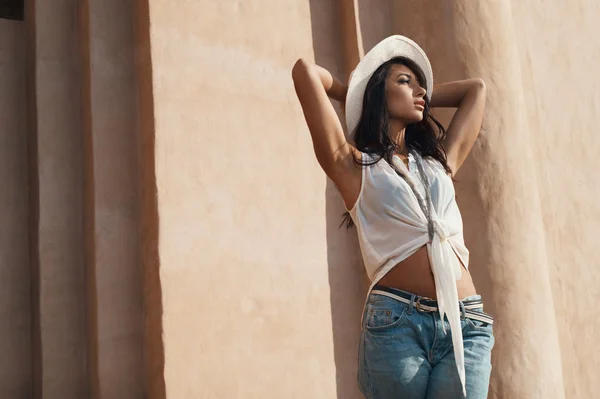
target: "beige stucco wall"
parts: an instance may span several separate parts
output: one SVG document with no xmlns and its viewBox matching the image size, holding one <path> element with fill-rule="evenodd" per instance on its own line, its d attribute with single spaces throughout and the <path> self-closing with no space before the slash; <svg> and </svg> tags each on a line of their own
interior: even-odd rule
<svg viewBox="0 0 600 399">
<path fill-rule="evenodd" d="M 490 398 L 591 398 L 600 387 L 595 375 L 600 361 L 594 358 L 599 324 L 594 304 L 600 297 L 600 265 L 593 252 L 600 211 L 594 165 L 600 148 L 596 127 L 600 105 L 600 80 L 594 72 L 600 57 L 596 23 L 600 10 L 594 1 L 521 2 L 506 0 L 473 3 L 469 0 L 372 1 L 298 0 L 283 2 L 200 1 L 177 3 L 158 0 L 133 2 L 61 0 L 52 4 L 27 0 L 26 22 L 0 20 L 0 201 L 2 225 L 0 237 L 0 347 L 5 359 L 0 364 L 0 398 L 39 398 L 360 398 L 356 384 L 356 358 L 360 316 L 366 285 L 354 232 L 338 228 L 344 208 L 338 194 L 319 168 L 293 87 L 290 70 L 297 57 L 310 58 L 345 79 L 359 56 L 388 34 L 399 33 L 413 37 L 429 53 L 437 82 L 479 76 L 487 81 L 488 101 L 482 132 L 456 182 L 475 283 L 497 321 Z M 437 112 L 447 122 L 452 111 Z"/>
<path fill-rule="evenodd" d="M 315 165 L 308 136 L 286 72 L 297 57 L 312 57 L 343 77 L 345 73 L 339 47 L 345 38 L 337 7 L 326 2 L 300 3 L 275 19 L 276 7 L 236 4 L 195 6 L 176 16 L 154 1 L 151 8 L 159 196 L 167 393 L 185 392 L 213 398 L 220 395 L 290 397 L 310 395 L 315 388 L 323 398 L 344 391 L 344 397 L 357 397 L 352 374 L 358 301 L 336 308 L 336 298 L 362 294 L 362 279 L 357 268 L 353 238 L 332 227 L 341 210 L 337 196 Z M 569 46 L 568 35 L 548 32 L 568 15 L 570 26 L 593 30 L 591 22 L 598 11 L 591 2 L 546 5 L 501 1 L 474 5 L 469 3 L 406 2 L 357 3 L 365 51 L 386 35 L 402 32 L 420 41 L 431 56 L 438 81 L 481 75 L 489 85 L 489 102 L 482 133 L 470 159 L 457 178 L 459 200 L 463 209 L 474 277 L 498 321 L 491 397 L 587 397 L 595 387 L 591 371 L 577 372 L 596 360 L 583 360 L 593 341 L 594 324 L 584 312 L 566 306 L 579 289 L 588 302 L 598 296 L 596 266 L 588 238 L 598 220 L 596 187 L 573 175 L 583 163 L 591 171 L 599 140 L 593 135 L 595 92 L 572 79 L 594 80 L 580 71 L 592 70 L 594 38 Z M 553 59 L 561 45 L 574 57 L 588 50 L 588 65 Z M 191 358 L 203 360 L 199 366 L 179 373 L 177 365 Z M 176 171 L 174 160 L 187 156 L 199 160 Z M 188 295 L 169 295 L 201 289 L 205 292 L 192 304 Z M 338 355 L 334 349 L 340 339 L 350 356 Z M 311 374 L 311 361 L 323 368 L 318 379 Z M 332 369 L 337 369 L 337 389 L 322 382 L 331 382 Z M 303 356 L 287 357 L 295 349 L 302 349 Z M 574 201 L 573 188 L 585 189 Z M 192 377 L 204 381 L 201 385 L 192 384 Z M 297 383 L 289 383 L 290 374 L 295 374 Z M 206 17 L 198 24 L 201 9 Z M 334 361 L 345 357 L 345 366 Z M 171 236 L 171 229 L 183 230 Z M 197 318 L 177 315 L 198 314 Z"/>
<path fill-rule="evenodd" d="M 600 262 L 595 253 L 595 239 L 600 221 L 600 189 L 597 168 L 600 140 L 597 130 L 600 119 L 600 80 L 595 72 L 599 58 L 600 38 L 597 25 L 600 9 L 597 3 L 592 1 L 558 2 L 549 8 L 536 3 L 526 6 L 520 2 L 512 1 L 512 14 L 518 21 L 530 21 L 534 17 L 534 23 L 514 24 L 519 57 L 522 61 L 522 80 L 526 88 L 523 92 L 531 134 L 530 140 L 534 156 L 545 242 L 547 268 L 553 296 L 565 391 L 570 398 L 596 397 L 598 389 L 597 371 L 600 366 L 600 360 L 591 354 L 597 351 L 600 325 L 597 311 L 580 305 L 594 303 L 600 299 Z M 559 76 L 566 78 L 566 84 L 561 84 Z"/>
<path fill-rule="evenodd" d="M 336 396 L 336 376 L 329 283 L 325 180 L 311 153 L 311 146 L 292 96 L 290 66 L 300 54 L 311 56 L 313 52 L 309 3 L 302 1 L 279 3 L 202 1 L 173 7 L 169 2 L 150 2 L 152 58 L 156 131 L 156 178 L 158 190 L 160 274 L 163 293 L 166 396 L 171 397 L 311 397 Z"/>
</svg>

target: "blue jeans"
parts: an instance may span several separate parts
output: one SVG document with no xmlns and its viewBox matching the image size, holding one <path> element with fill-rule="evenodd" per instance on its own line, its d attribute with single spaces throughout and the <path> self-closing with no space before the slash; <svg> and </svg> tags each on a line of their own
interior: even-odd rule
<svg viewBox="0 0 600 399">
<path fill-rule="evenodd" d="M 422 313 L 414 306 L 383 295 L 370 294 L 364 311 L 363 324 L 359 346 L 358 383 L 361 391 L 367 399 L 390 399 L 394 398 L 421 399 L 464 398 L 455 362 L 448 320 L 440 321 L 439 312 Z M 494 342 L 492 324 L 462 317 L 461 322 L 464 344 L 467 399 L 487 398 L 491 366 L 491 352 Z M 463 298 L 463 301 L 481 299 L 479 295 Z M 445 323 L 447 333 L 443 332 L 442 323 Z M 413 295 L 403 291 L 395 290 L 404 294 Z"/>
</svg>

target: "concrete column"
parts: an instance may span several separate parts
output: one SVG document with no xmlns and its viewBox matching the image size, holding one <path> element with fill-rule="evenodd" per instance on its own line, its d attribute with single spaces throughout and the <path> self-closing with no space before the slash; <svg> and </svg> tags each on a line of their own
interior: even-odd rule
<svg viewBox="0 0 600 399">
<path fill-rule="evenodd" d="M 32 380 L 31 359 L 31 299 L 28 236 L 29 232 L 28 167 L 27 145 L 28 139 L 27 123 L 26 50 L 26 23 L 0 19 L 0 210 L 0 325 L 0 350 L 3 360 L 0 364 L 0 398 L 28 398 L 32 396 L 31 384 Z"/>
<path fill-rule="evenodd" d="M 519 38 L 514 34 L 511 1 L 498 1 L 475 7 L 468 1 L 459 1 L 453 9 L 457 51 L 464 64 L 465 76 L 482 76 L 488 84 L 488 101 L 483 129 L 469 163 L 458 177 L 466 188 L 460 205 L 469 211 L 466 221 L 473 255 L 472 266 L 477 272 L 479 286 L 490 305 L 489 309 L 497 316 L 499 326 L 496 330 L 497 345 L 493 355 L 494 375 L 491 387 L 491 397 L 530 397 L 561 398 L 565 396 L 557 329 L 557 323 L 551 286 L 542 208 L 542 201 L 536 164 L 537 149 L 531 133 L 536 129 L 529 122 L 525 94 L 530 85 L 522 77 L 523 68 L 527 66 L 519 56 L 518 46 Z"/>
<path fill-rule="evenodd" d="M 143 373 L 143 358 L 141 269 L 139 265 L 138 230 L 138 214 L 139 210 L 136 127 L 136 91 L 134 61 L 134 31 L 133 5 L 119 1 L 105 1 L 87 0 L 81 11 L 81 30 L 85 93 L 84 103 L 85 159 L 86 225 L 88 285 L 90 348 L 92 396 L 96 398 L 144 398 Z"/>
<path fill-rule="evenodd" d="M 73 0 L 61 0 L 53 2 L 36 1 L 32 17 L 35 22 L 35 69 L 33 78 L 35 83 L 34 99 L 35 115 L 37 184 L 37 264 L 38 280 L 34 294 L 39 302 L 34 317 L 38 319 L 34 338 L 39 349 L 33 362 L 38 372 L 36 397 L 47 399 L 80 399 L 88 396 L 86 349 L 86 310 L 83 220 L 83 207 L 82 108 L 80 58 L 78 31 L 78 2 Z"/>
<path fill-rule="evenodd" d="M 165 350 L 165 381 L 167 397 L 331 397 L 336 395 L 335 366 L 332 336 L 325 197 L 325 176 L 315 160 L 309 133 L 301 126 L 302 112 L 294 97 L 291 68 L 298 57 L 310 57 L 312 52 L 310 4 L 305 1 L 279 2 L 186 2 L 174 7 L 169 1 L 150 2 L 150 30 L 154 94 L 156 181 L 158 208 L 158 244 L 163 311 L 162 321 Z"/>
<path fill-rule="evenodd" d="M 561 352 L 561 365 L 565 388 L 565 396 L 569 398 L 584 398 L 596 396 L 600 386 L 596 370 L 600 369 L 600 359 L 591 353 L 597 344 L 600 321 L 597 310 L 586 305 L 600 300 L 600 260 L 597 255 L 597 233 L 600 222 L 600 187 L 598 183 L 598 155 L 600 151 L 600 135 L 597 130 L 600 117 L 600 80 L 595 72 L 600 59 L 600 37 L 598 31 L 599 3 L 593 0 L 557 1 L 548 4 L 537 1 L 523 2 L 512 0 L 511 13 L 519 56 L 522 61 L 521 79 L 524 89 L 524 109 L 528 116 L 530 129 L 519 133 L 528 139 L 535 156 L 537 176 L 545 235 L 548 267 L 550 274 Z M 562 76 L 567 80 L 561 84 Z"/>
<path fill-rule="evenodd" d="M 524 133 L 530 130 L 524 97 L 526 83 L 521 80 L 521 64 L 511 17 L 511 5 L 507 0 L 475 5 L 469 1 L 458 1 L 453 5 L 431 1 L 394 3 L 394 23 L 397 31 L 413 38 L 422 45 L 431 58 L 437 83 L 469 77 L 483 77 L 488 87 L 488 101 L 482 131 L 469 159 L 456 176 L 457 198 L 463 214 L 466 242 L 471 251 L 470 270 L 489 311 L 497 317 L 496 344 L 493 354 L 493 367 L 490 398 L 518 397 L 563 398 L 564 391 L 560 364 L 561 360 L 546 251 L 540 197 L 535 164 L 535 147 L 530 135 Z M 446 113 L 441 116 L 447 122 L 452 113 Z"/>
</svg>

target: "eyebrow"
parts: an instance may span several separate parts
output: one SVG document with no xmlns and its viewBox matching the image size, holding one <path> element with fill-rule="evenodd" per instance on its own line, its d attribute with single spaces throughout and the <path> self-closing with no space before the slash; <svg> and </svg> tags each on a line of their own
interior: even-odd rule
<svg viewBox="0 0 600 399">
<path fill-rule="evenodd" d="M 400 72 L 399 74 L 398 72 L 397 78 L 399 78 L 401 76 L 405 76 L 411 79 L 415 78 L 411 74 L 404 72 Z M 423 86 L 420 80 L 421 79 L 416 78 L 418 84 L 421 86 Z"/>
</svg>

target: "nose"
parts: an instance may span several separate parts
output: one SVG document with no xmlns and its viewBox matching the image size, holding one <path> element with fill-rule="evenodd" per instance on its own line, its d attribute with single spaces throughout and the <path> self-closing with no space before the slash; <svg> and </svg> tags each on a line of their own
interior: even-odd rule
<svg viewBox="0 0 600 399">
<path fill-rule="evenodd" d="M 424 98 L 426 94 L 426 89 L 419 85 L 418 84 L 416 91 L 416 93 L 417 97 L 422 98 Z"/>
</svg>

